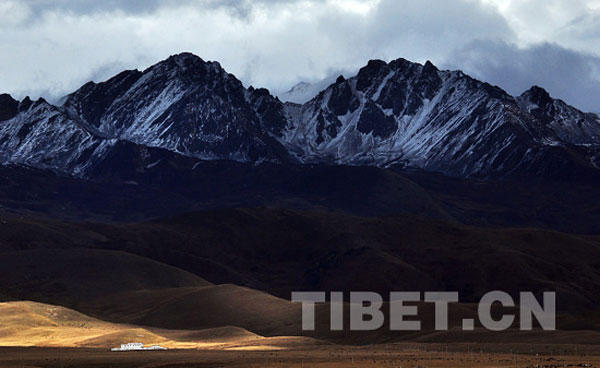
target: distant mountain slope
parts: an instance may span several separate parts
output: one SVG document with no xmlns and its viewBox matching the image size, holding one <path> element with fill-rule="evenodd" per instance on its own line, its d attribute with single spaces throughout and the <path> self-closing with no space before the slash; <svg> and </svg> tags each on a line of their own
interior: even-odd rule
<svg viewBox="0 0 600 368">
<path fill-rule="evenodd" d="M 336 81 L 337 75 L 330 75 L 322 80 L 311 83 L 307 82 L 300 82 L 293 86 L 290 90 L 280 93 L 276 94 L 278 98 L 285 102 L 289 102 L 299 104 L 303 104 L 314 98 L 320 92 L 325 89 L 330 85 Z"/>
<path fill-rule="evenodd" d="M 543 123 L 551 132 L 548 138 L 553 136 L 560 139 L 551 143 L 559 145 L 562 142 L 567 142 L 573 144 L 595 146 L 600 145 L 599 115 L 592 113 L 584 113 L 568 105 L 562 100 L 554 99 L 542 87 L 534 86 L 515 99 L 521 108 Z"/>
<path fill-rule="evenodd" d="M 208 160 L 233 160 L 243 162 L 285 162 L 415 167 L 454 176 L 489 178 L 516 176 L 570 177 L 587 179 L 599 176 L 600 117 L 594 114 L 581 112 L 535 87 L 516 98 L 498 88 L 474 79 L 459 71 L 441 71 L 428 61 L 424 66 L 400 58 L 389 63 L 373 59 L 353 77 L 346 80 L 342 76 L 305 104 L 284 103 L 264 89 L 244 88 L 241 82 L 215 62 L 206 62 L 188 52 L 169 57 L 143 71 L 125 71 L 102 83 L 89 82 L 62 100 L 62 106 L 53 106 L 42 100 L 33 103 L 27 99 L 19 103 L 6 94 L 0 98 L 0 163 L 22 163 L 37 167 L 50 168 L 82 177 L 93 177 L 95 164 L 113 154 L 117 145 L 130 144 L 166 150 L 174 154 Z"/>
<path fill-rule="evenodd" d="M 35 212 L 40 215 L 73 220 L 88 219 L 98 221 L 137 221 L 201 209 L 267 206 L 312 209 L 319 208 L 365 215 L 413 214 L 433 218 L 451 218 L 442 204 L 413 182 L 390 170 L 371 167 L 312 165 L 251 164 L 228 161 L 201 161 L 162 150 L 120 141 L 112 152 L 96 164 L 91 179 L 74 178 L 49 171 L 19 166 L 0 166 L 0 209 L 21 213 Z"/>
<path fill-rule="evenodd" d="M 121 141 L 114 150 L 95 166 L 93 178 L 81 179 L 49 171 L 20 166 L 0 166 L 0 211 L 7 213 L 7 221 L 22 214 L 78 221 L 82 220 L 111 222 L 138 221 L 196 210 L 225 208 L 260 207 L 331 211 L 366 216 L 409 214 L 428 218 L 451 220 L 476 226 L 535 227 L 582 234 L 600 234 L 600 188 L 596 182 L 575 182 L 571 177 L 554 179 L 484 181 L 473 179 L 446 176 L 421 170 L 389 169 L 368 166 L 261 164 L 198 160 L 163 150 Z"/>
</svg>

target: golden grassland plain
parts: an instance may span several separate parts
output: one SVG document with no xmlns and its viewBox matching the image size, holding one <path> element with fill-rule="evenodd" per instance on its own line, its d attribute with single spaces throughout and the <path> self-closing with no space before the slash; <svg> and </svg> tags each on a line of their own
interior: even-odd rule
<svg viewBox="0 0 600 368">
<path fill-rule="evenodd" d="M 203 330 L 170 330 L 107 322 L 96 319 L 64 307 L 28 301 L 0 303 L 0 346 L 9 347 L 53 347 L 60 348 L 71 347 L 104 348 L 115 347 L 125 342 L 141 342 L 147 345 L 156 344 L 172 349 L 244 349 L 249 350 L 264 349 L 273 350 L 308 344 L 317 344 L 316 340 L 304 337 L 263 337 L 237 327 L 225 327 Z"/>
<path fill-rule="evenodd" d="M 593 345 L 490 343 L 484 344 L 462 343 L 434 344 L 404 343 L 354 346 L 336 345 L 304 337 L 263 337 L 234 326 L 204 330 L 169 330 L 105 322 L 66 308 L 47 304 L 25 301 L 0 303 L 0 367 L 255 367 L 401 367 L 405 368 L 432 367 L 600 367 L 600 345 Z M 109 347 L 133 341 L 149 344 L 159 344 L 171 349 L 167 351 L 110 352 Z"/>
</svg>

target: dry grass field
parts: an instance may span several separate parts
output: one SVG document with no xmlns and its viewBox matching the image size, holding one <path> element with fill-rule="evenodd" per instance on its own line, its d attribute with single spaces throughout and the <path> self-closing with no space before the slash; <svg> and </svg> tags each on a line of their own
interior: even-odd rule
<svg viewBox="0 0 600 368">
<path fill-rule="evenodd" d="M 309 367 L 329 368 L 344 367 L 401 367 L 405 368 L 430 367 L 466 368 L 475 367 L 517 367 L 521 368 L 546 367 L 600 367 L 600 354 L 598 350 L 586 350 L 581 346 L 561 346 L 571 352 L 567 355 L 535 353 L 536 349 L 544 352 L 545 346 L 517 346 L 529 350 L 526 354 L 509 351 L 518 347 L 509 345 L 487 346 L 462 345 L 432 346 L 398 344 L 400 345 L 378 345 L 362 347 L 330 346 L 297 347 L 292 349 L 273 351 L 209 350 L 173 350 L 162 352 L 139 352 L 113 353 L 104 349 L 42 348 L 0 348 L 0 367 L 46 367 L 50 368 L 91 367 L 175 367 L 179 368 L 192 367 L 267 367 L 277 368 L 292 367 L 298 368 Z M 493 353 L 488 350 L 498 351 Z"/>
<path fill-rule="evenodd" d="M 33 302 L 0 302 L 0 367 L 179 367 L 345 367 L 401 367 L 405 368 L 430 367 L 541 367 L 547 368 L 570 367 L 600 367 L 600 345 L 541 343 L 532 344 L 512 342 L 496 343 L 414 343 L 378 344 L 358 346 L 337 345 L 305 337 L 263 337 L 234 326 L 201 330 L 169 330 L 106 322 L 63 307 Z M 110 352 L 109 347 L 133 340 L 168 347 L 168 351 L 122 352 Z"/>
<path fill-rule="evenodd" d="M 41 303 L 23 301 L 0 303 L 0 346 L 9 347 L 45 347 L 68 348 L 77 347 L 109 349 L 126 342 L 141 342 L 147 345 L 156 344 L 172 349 L 277 350 L 309 345 L 318 344 L 316 340 L 304 337 L 274 337 L 266 338 L 236 327 L 224 327 L 201 330 L 169 330 L 106 322 L 92 318 L 67 308 Z"/>
</svg>

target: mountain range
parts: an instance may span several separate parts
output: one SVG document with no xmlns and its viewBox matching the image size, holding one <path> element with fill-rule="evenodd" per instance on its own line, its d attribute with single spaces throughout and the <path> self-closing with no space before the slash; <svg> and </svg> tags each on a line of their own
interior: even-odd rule
<svg viewBox="0 0 600 368">
<path fill-rule="evenodd" d="M 141 170 L 149 169 L 174 154 L 192 158 L 199 161 L 228 160 L 257 164 L 265 162 L 304 165 L 315 164 L 415 168 L 466 178 L 504 178 L 513 176 L 596 178 L 600 172 L 600 117 L 592 113 L 585 113 L 552 97 L 537 85 L 515 98 L 500 88 L 477 80 L 459 71 L 438 70 L 430 61 L 423 65 L 400 59 L 388 62 L 373 59 L 352 78 L 341 77 L 303 105 L 281 101 L 264 88 L 245 87 L 236 77 L 228 73 L 216 62 L 207 62 L 188 52 L 167 58 L 143 71 L 127 70 L 101 83 L 89 82 L 54 105 L 42 99 L 17 101 L 8 95 L 0 96 L 0 162 L 20 164 L 88 178 L 108 161 L 121 162 L 124 152 L 136 152 Z"/>
<path fill-rule="evenodd" d="M 246 87 L 216 62 L 207 62 L 189 53 L 182 52 L 141 71 L 128 69 L 101 83 L 90 82 L 53 104 L 43 99 L 18 101 L 6 94 L 0 95 L 0 276 L 0 301 L 29 300 L 65 307 L 105 321 L 138 325 L 179 339 L 219 334 L 220 329 L 248 336 L 300 335 L 342 343 L 409 341 L 467 341 L 600 342 L 599 294 L 600 290 L 600 116 L 573 108 L 536 85 L 518 97 L 458 71 L 439 70 L 429 61 L 423 65 L 400 59 L 389 62 L 371 60 L 351 78 L 339 77 L 303 104 L 282 101 L 263 88 Z M 475 317 L 475 302 L 489 290 L 504 290 L 516 297 L 521 290 L 557 291 L 558 333 L 549 335 L 519 335 L 518 331 L 488 336 L 433 332 L 430 317 L 425 318 L 429 331 L 413 334 L 377 330 L 366 335 L 327 331 L 328 305 L 317 307 L 320 329 L 311 334 L 301 331 L 300 306 L 289 301 L 291 290 L 353 291 L 452 290 L 462 295 L 450 326 L 461 326 L 461 316 Z M 27 303 L 0 304 L 1 309 L 13 311 L 12 326 L 0 331 L 5 342 L 30 333 L 14 327 L 24 317 L 36 322 L 50 307 L 74 315 L 63 308 Z M 93 347 L 130 336 L 130 328 L 110 326 L 118 335 L 91 341 Z M 59 327 L 48 319 L 45 326 L 53 331 Z M 298 86 L 302 94 L 315 86 Z"/>
</svg>

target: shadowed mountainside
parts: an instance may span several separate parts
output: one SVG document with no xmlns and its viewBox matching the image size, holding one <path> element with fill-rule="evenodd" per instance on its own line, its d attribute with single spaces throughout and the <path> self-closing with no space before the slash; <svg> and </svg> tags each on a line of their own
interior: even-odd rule
<svg viewBox="0 0 600 368">
<path fill-rule="evenodd" d="M 385 216 L 407 214 L 436 219 L 451 220 L 478 226 L 508 227 L 535 227 L 552 229 L 565 232 L 600 234 L 600 187 L 594 182 L 575 183 L 556 180 L 485 181 L 448 177 L 440 174 L 411 170 L 368 167 L 308 165 L 303 166 L 266 164 L 254 165 L 231 162 L 202 162 L 175 155 L 148 169 L 147 163 L 166 154 L 164 150 L 150 150 L 144 160 L 142 147 L 126 145 L 128 160 L 115 160 L 99 171 L 96 180 L 85 180 L 68 177 L 51 172 L 19 166 L 0 166 L 0 209 L 17 213 L 32 213 L 38 216 L 79 221 L 83 220 L 107 222 L 140 221 L 199 210 L 246 207 L 263 207 L 342 212 L 362 216 Z"/>
<path fill-rule="evenodd" d="M 7 264 L 16 267 L 23 263 L 10 261 L 10 257 L 19 257 L 39 272 L 56 266 L 45 264 L 46 257 L 24 257 L 19 253 L 31 248 L 98 248 L 132 253 L 185 270 L 216 284 L 231 283 L 262 290 L 287 299 L 293 290 L 370 290 L 384 294 L 394 290 L 458 290 L 464 301 L 475 301 L 488 290 L 504 290 L 514 295 L 523 290 L 557 290 L 559 309 L 575 311 L 594 308 L 600 289 L 599 276 L 600 242 L 598 237 L 569 235 L 551 231 L 532 229 L 495 229 L 471 227 L 453 223 L 405 216 L 368 218 L 335 213 L 268 209 L 233 209 L 189 213 L 169 218 L 134 224 L 73 223 L 4 216 L 2 226 L 15 230 L 0 233 L 0 242 Z M 68 261 L 72 250 L 48 251 Z M 11 272 L 10 267 L 3 271 L 10 275 L 24 275 L 24 270 L 16 269 Z M 10 282 L 1 289 L 7 293 Z M 44 255 L 43 249 L 32 252 Z M 53 290 L 47 295 L 59 295 Z M 65 263 L 58 259 L 53 264 Z"/>
</svg>

